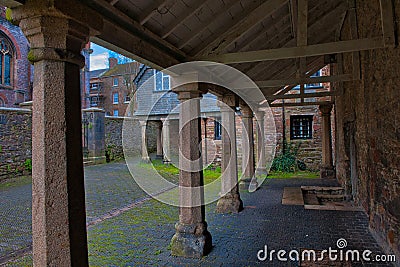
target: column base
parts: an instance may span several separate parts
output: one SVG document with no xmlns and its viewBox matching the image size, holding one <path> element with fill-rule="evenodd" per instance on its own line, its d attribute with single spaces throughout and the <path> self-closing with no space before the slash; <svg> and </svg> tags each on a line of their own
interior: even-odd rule
<svg viewBox="0 0 400 267">
<path fill-rule="evenodd" d="M 207 223 L 205 222 L 203 223 L 193 224 L 187 225 L 179 223 L 175 224 L 176 232 L 171 241 L 171 255 L 176 256 L 191 258 L 200 258 L 204 256 L 210 252 L 212 248 L 212 238 L 210 234 L 207 229 Z"/>
<path fill-rule="evenodd" d="M 87 166 L 101 164 L 103 164 L 107 162 L 106 160 L 106 156 L 101 156 L 97 157 L 90 157 L 84 158 L 84 165 Z"/>
<path fill-rule="evenodd" d="M 171 164 L 171 161 L 170 161 L 166 159 L 164 159 L 163 162 L 163 164 L 167 165 Z"/>
<path fill-rule="evenodd" d="M 240 180 L 239 185 L 239 189 L 242 190 L 246 190 L 248 189 L 252 179 L 250 178 L 244 178 Z"/>
<path fill-rule="evenodd" d="M 254 191 L 258 190 L 259 185 L 257 179 L 254 177 L 251 181 L 248 188 L 249 192 L 256 192 Z"/>
<path fill-rule="evenodd" d="M 320 178 L 323 179 L 335 179 L 336 177 L 336 173 L 334 168 L 332 167 L 321 167 L 320 172 Z"/>
<path fill-rule="evenodd" d="M 237 213 L 243 210 L 243 203 L 240 197 L 239 193 L 228 193 L 220 198 L 217 203 L 216 212 L 219 213 Z"/>
</svg>

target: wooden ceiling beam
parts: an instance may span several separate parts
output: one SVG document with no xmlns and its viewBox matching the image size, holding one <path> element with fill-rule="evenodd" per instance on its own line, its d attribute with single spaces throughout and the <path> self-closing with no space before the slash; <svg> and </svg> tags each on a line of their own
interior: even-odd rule
<svg viewBox="0 0 400 267">
<path fill-rule="evenodd" d="M 144 42 L 158 50 L 162 51 L 172 57 L 176 58 L 179 61 L 185 61 L 187 58 L 186 54 L 148 29 L 140 24 L 139 22 L 133 19 L 126 14 L 121 11 L 103 0 L 81 0 L 81 2 L 100 13 L 103 18 L 109 22 L 113 23 L 116 29 L 119 28 L 125 31 L 125 33 L 133 35 L 140 39 Z M 118 31 L 113 34 L 117 35 Z M 106 39 L 113 38 L 112 37 Z"/>
<path fill-rule="evenodd" d="M 292 99 L 309 98 L 326 97 L 331 96 L 335 96 L 335 93 L 330 91 L 324 91 L 326 92 L 309 93 L 297 94 L 279 95 L 268 96 L 267 99 L 269 101 L 273 101 L 281 99 Z"/>
<path fill-rule="evenodd" d="M 171 25 L 169 25 L 161 35 L 161 36 L 164 40 L 166 38 L 178 27 L 188 18 L 195 14 L 196 12 L 200 10 L 200 8 L 208 1 L 201 1 L 199 0 L 195 2 L 194 6 L 191 7 L 187 10 L 185 10 L 181 17 L 175 19 Z"/>
<path fill-rule="evenodd" d="M 340 5 L 333 8 L 329 9 L 329 11 L 321 16 L 318 21 L 314 21 L 310 26 L 308 30 L 310 32 L 320 33 L 312 39 L 314 39 L 319 41 L 322 40 L 330 34 L 331 29 L 324 29 L 324 34 L 320 34 L 322 25 L 320 21 L 330 22 L 341 13 L 345 11 L 347 7 L 344 5 Z M 266 67 L 259 68 L 259 66 L 265 65 L 269 68 L 274 62 L 269 62 L 266 64 L 266 62 L 253 62 L 250 66 L 246 68 L 245 72 L 255 72 L 252 70 L 258 70 L 258 74 L 259 73 L 267 68 Z M 296 39 L 291 39 L 279 47 L 291 47 L 296 45 Z M 311 9 L 310 13 L 311 12 L 319 6 L 316 6 Z M 328 3 L 323 2 L 319 5 L 325 5 Z M 331 26 L 333 28 L 336 26 L 332 23 Z M 247 74 L 252 77 L 254 75 Z M 295 31 L 296 35 L 297 37 L 297 31 Z M 276 46 L 271 48 L 277 48 Z M 297 21 L 296 24 L 297 26 Z"/>
<path fill-rule="evenodd" d="M 351 81 L 355 79 L 354 78 L 352 74 L 342 74 L 344 75 L 328 76 L 313 77 L 297 78 L 293 78 L 278 80 L 276 80 L 256 81 L 256 83 L 260 88 L 271 87 L 276 87 L 289 85 L 293 85 L 308 84 L 316 83 L 337 82 Z"/>
<path fill-rule="evenodd" d="M 150 6 L 144 10 L 138 20 L 140 24 L 140 25 L 144 25 L 152 16 L 155 12 L 161 8 L 162 8 L 167 4 L 168 0 L 158 0 L 151 2 Z"/>
<path fill-rule="evenodd" d="M 284 4 L 288 3 L 288 0 L 268 0 L 255 9 L 246 16 L 242 17 L 239 21 L 222 34 L 217 37 L 212 42 L 208 44 L 203 48 L 195 53 L 196 56 L 200 55 L 204 55 L 217 54 L 225 50 L 230 44 L 236 40 L 246 32 L 259 23 L 266 17 L 269 16 Z"/>
<path fill-rule="evenodd" d="M 236 1 L 232 1 L 226 5 L 216 13 L 214 14 L 212 19 L 211 19 L 204 25 L 202 25 L 193 31 L 191 35 L 186 38 L 183 39 L 178 46 L 179 49 L 182 49 L 184 47 L 198 36 L 206 29 L 211 25 L 221 16 L 226 12 L 233 6 L 237 3 L 241 1 L 239 0 L 234 0 Z"/>
<path fill-rule="evenodd" d="M 282 105 L 286 107 L 290 107 L 307 106 L 316 106 L 330 104 L 334 104 L 334 101 L 330 100 L 331 101 L 323 101 L 313 102 L 309 102 L 295 103 L 297 102 L 289 103 L 283 103 L 285 104 L 279 103 L 273 103 L 269 104 L 269 107 L 282 107 Z"/>
<path fill-rule="evenodd" d="M 255 51 L 230 53 L 212 56 L 198 57 L 197 60 L 217 62 L 225 64 L 257 62 L 263 61 L 288 59 L 324 55 L 369 50 L 381 48 L 385 48 L 382 36 L 373 38 L 367 38 L 355 40 L 343 41 L 326 43 L 306 46 L 295 47 L 287 48 L 271 49 Z"/>
</svg>

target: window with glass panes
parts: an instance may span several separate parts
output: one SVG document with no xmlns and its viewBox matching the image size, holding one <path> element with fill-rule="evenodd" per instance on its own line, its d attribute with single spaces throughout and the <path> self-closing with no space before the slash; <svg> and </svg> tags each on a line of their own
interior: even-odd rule
<svg viewBox="0 0 400 267">
<path fill-rule="evenodd" d="M 119 98 L 118 100 L 119 96 L 118 98 L 118 93 L 114 93 L 113 96 L 113 104 L 118 104 L 119 102 Z"/>
<path fill-rule="evenodd" d="M 219 121 L 215 120 L 214 123 L 214 140 L 221 140 L 222 133 L 222 129 L 221 125 Z"/>
<path fill-rule="evenodd" d="M 1 33 L 0 34 L 0 71 L 1 69 L 0 76 L 0 84 L 7 85 L 5 86 L 10 86 L 12 81 L 12 77 L 13 51 L 11 42 Z"/>
<path fill-rule="evenodd" d="M 290 137 L 292 140 L 301 139 L 312 139 L 312 128 L 313 116 L 311 115 L 295 115 L 290 117 Z"/>
<path fill-rule="evenodd" d="M 163 73 L 155 70 L 155 91 L 165 91 L 170 90 L 170 76 Z"/>
</svg>

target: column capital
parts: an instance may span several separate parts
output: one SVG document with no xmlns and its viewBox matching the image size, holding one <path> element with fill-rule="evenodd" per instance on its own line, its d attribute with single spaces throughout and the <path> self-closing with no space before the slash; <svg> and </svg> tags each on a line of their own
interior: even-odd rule
<svg viewBox="0 0 400 267">
<path fill-rule="evenodd" d="M 194 98 L 201 98 L 203 94 L 207 94 L 207 90 L 204 86 L 199 83 L 187 83 L 187 84 L 176 86 L 178 87 L 173 88 L 173 92 L 177 93 L 178 95 L 178 100 L 183 101 Z"/>
<path fill-rule="evenodd" d="M 323 116 L 329 116 L 331 113 L 333 106 L 332 104 L 323 104 L 325 105 L 320 105 L 319 108 Z"/>
<path fill-rule="evenodd" d="M 73 20 L 65 16 L 57 10 L 53 11 L 45 10 L 38 14 L 34 12 L 29 14 L 30 10 L 22 8 L 20 9 L 17 8 L 13 13 L 18 18 L 19 26 L 29 41 L 31 49 L 28 55 L 28 60 L 33 63 L 45 60 L 67 62 L 83 67 L 85 64 L 85 59 L 80 53 L 89 39 L 90 31 L 88 27 Z"/>
<path fill-rule="evenodd" d="M 171 119 L 163 118 L 160 119 L 162 123 L 162 125 L 169 126 L 171 122 Z"/>
</svg>

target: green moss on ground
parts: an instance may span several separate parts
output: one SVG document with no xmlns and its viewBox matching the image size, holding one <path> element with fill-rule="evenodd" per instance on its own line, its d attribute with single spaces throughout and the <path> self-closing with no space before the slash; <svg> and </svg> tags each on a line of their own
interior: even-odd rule
<svg viewBox="0 0 400 267">
<path fill-rule="evenodd" d="M 302 171 L 298 171 L 298 172 L 289 173 L 285 172 L 272 172 L 266 177 L 269 179 L 287 179 L 296 178 L 315 179 L 320 177 L 320 176 L 319 172 Z"/>
<path fill-rule="evenodd" d="M 26 185 L 31 184 L 32 180 L 31 176 L 18 176 L 20 177 L 16 177 L 8 179 L 2 182 L 0 182 L 0 190 L 9 189 L 7 188 L 14 187 L 22 186 Z"/>
</svg>

